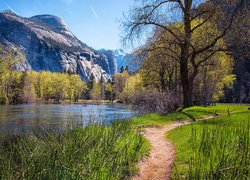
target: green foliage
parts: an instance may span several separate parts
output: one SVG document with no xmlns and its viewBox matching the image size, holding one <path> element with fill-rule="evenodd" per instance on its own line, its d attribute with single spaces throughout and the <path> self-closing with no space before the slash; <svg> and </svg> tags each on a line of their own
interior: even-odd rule
<svg viewBox="0 0 250 180">
<path fill-rule="evenodd" d="M 35 96 L 36 97 L 43 101 L 52 100 L 58 101 L 67 99 L 71 101 L 78 101 L 82 94 L 85 90 L 86 89 L 86 85 L 81 79 L 79 75 L 76 75 L 72 74 L 72 75 L 61 73 L 54 73 L 42 71 L 43 72 L 35 72 L 31 71 L 33 72 L 28 72 L 25 77 L 25 85 L 23 90 L 24 92 L 25 97 L 28 98 L 35 99 Z"/>
<path fill-rule="evenodd" d="M 140 71 L 142 79 L 143 85 L 148 89 L 152 91 L 157 91 L 162 93 L 165 92 L 169 92 L 174 90 L 175 86 L 177 86 L 177 81 L 179 81 L 179 76 L 177 70 L 179 70 L 179 66 L 175 60 L 169 57 L 164 54 L 165 48 L 160 43 L 159 45 L 157 42 L 153 45 L 160 49 L 158 49 L 148 53 L 148 54 L 143 60 L 142 67 L 141 65 Z"/>
<path fill-rule="evenodd" d="M 169 32 L 157 27 L 153 40 L 150 40 L 146 47 L 146 55 L 143 60 L 140 70 L 142 77 L 143 85 L 152 91 L 153 90 L 160 92 L 175 92 L 176 99 L 181 99 L 180 94 L 185 92 L 192 91 L 191 94 L 195 98 L 190 98 L 195 100 L 194 104 L 203 104 L 205 105 L 212 101 L 216 101 L 223 97 L 225 87 L 230 87 L 235 79 L 235 77 L 232 73 L 232 69 L 233 65 L 231 57 L 222 51 L 217 49 L 225 49 L 225 47 L 223 39 L 219 39 L 214 45 L 210 47 L 208 51 L 196 54 L 196 50 L 200 49 L 211 44 L 220 33 L 215 24 L 208 21 L 204 24 L 202 19 L 197 18 L 190 23 L 191 28 L 197 27 L 190 35 L 190 56 L 186 58 L 187 65 L 186 70 L 189 83 L 188 83 L 191 87 L 189 89 L 181 90 L 183 86 L 186 87 L 181 80 L 181 77 L 185 70 L 181 71 L 180 60 L 182 48 L 178 43 L 176 44 L 176 39 Z M 184 34 L 184 23 L 176 23 L 168 27 L 180 37 Z M 202 27 L 198 25 L 202 23 Z M 147 49 L 153 49 L 150 51 Z"/>
<path fill-rule="evenodd" d="M 0 79 L 1 85 L 0 83 L 1 104 L 8 104 L 8 102 L 12 104 L 22 103 L 22 102 L 26 103 L 30 103 L 38 101 L 48 101 L 52 100 L 55 101 L 68 100 L 73 101 L 77 101 L 81 98 L 83 93 L 86 89 L 86 85 L 81 79 L 79 75 L 72 75 L 61 73 L 54 73 L 42 71 L 43 72 L 33 72 L 35 71 L 20 73 L 22 72 L 13 71 L 11 70 L 2 75 Z"/>
<path fill-rule="evenodd" d="M 232 74 L 232 65 L 233 67 L 232 59 L 227 55 L 223 53 L 218 53 L 213 56 L 205 63 L 203 65 L 199 70 L 200 70 L 194 82 L 194 91 L 195 99 L 200 100 L 200 104 L 205 104 L 209 101 L 217 101 L 224 96 L 224 88 L 227 87 L 229 88 L 232 87 L 232 84 L 235 79 L 235 75 Z M 206 103 L 203 102 L 205 101 Z"/>
<path fill-rule="evenodd" d="M 185 115 L 180 113 L 171 113 L 167 115 L 163 115 L 152 113 L 153 114 L 148 114 L 141 117 L 137 117 L 133 118 L 133 121 L 134 125 L 141 127 L 161 126 L 168 124 L 175 120 L 186 120 L 189 118 Z"/>
<path fill-rule="evenodd" d="M 130 102 L 128 101 L 134 97 L 132 96 L 134 96 L 138 93 L 140 93 L 144 91 L 144 88 L 142 82 L 141 76 L 138 72 L 137 74 L 130 76 L 126 79 L 124 87 L 122 91 L 119 96 L 119 99 L 123 102 Z"/>
<path fill-rule="evenodd" d="M 15 71 L 9 70 L 11 71 L 6 71 L 0 78 L 0 88 L 2 89 L 0 89 L 2 96 L 7 98 L 6 100 L 10 103 L 14 104 L 19 103 L 22 101 L 22 90 L 23 86 L 22 77 L 22 73 Z"/>
<path fill-rule="evenodd" d="M 68 76 L 70 83 L 70 84 L 68 88 L 69 98 L 70 100 L 77 101 L 81 98 L 82 94 L 86 89 L 87 88 L 86 84 L 82 82 L 80 76 L 78 75 L 73 75 L 75 74 Z"/>
<path fill-rule="evenodd" d="M 123 71 L 122 73 L 118 74 L 118 73 L 113 75 L 114 82 L 113 87 L 113 92 L 115 96 L 115 98 L 119 99 L 120 94 L 122 93 L 126 85 L 126 82 L 129 77 L 129 75 L 127 71 Z"/>
<path fill-rule="evenodd" d="M 9 102 L 8 97 L 4 94 L 0 94 L 0 104 L 6 105 L 10 103 Z"/>
<path fill-rule="evenodd" d="M 12 49 L 8 49 L 6 50 L 1 47 L 0 48 L 0 97 L 0 104 L 19 103 L 21 100 L 21 91 L 23 82 L 22 81 L 22 73 L 15 71 L 11 70 L 15 67 L 15 65 L 23 60 L 23 55 L 19 54 Z"/>
<path fill-rule="evenodd" d="M 101 85 L 103 85 L 99 82 L 93 82 L 93 86 L 90 92 L 90 95 L 91 99 L 96 100 L 101 100 L 102 99 L 101 90 Z"/>
<path fill-rule="evenodd" d="M 112 84 L 109 82 L 105 84 L 105 100 L 113 100 L 113 93 Z"/>
<path fill-rule="evenodd" d="M 132 128 L 130 122 L 116 122 L 108 127 L 102 127 L 92 126 L 82 129 L 77 129 L 57 135 L 56 133 L 46 132 L 46 136 L 36 136 L 32 134 L 9 141 L 3 144 L 0 149 L 0 179 L 84 179 L 127 179 L 136 171 L 136 164 L 141 158 L 147 154 L 149 146 L 143 137 Z"/>
</svg>

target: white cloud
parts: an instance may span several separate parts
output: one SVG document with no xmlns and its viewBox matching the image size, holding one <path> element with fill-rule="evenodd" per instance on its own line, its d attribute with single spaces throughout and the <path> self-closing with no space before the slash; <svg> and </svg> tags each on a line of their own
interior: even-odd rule
<svg viewBox="0 0 250 180">
<path fill-rule="evenodd" d="M 91 8 L 91 9 L 96 18 L 99 19 L 99 17 L 97 13 L 93 7 L 92 5 Z"/>
</svg>

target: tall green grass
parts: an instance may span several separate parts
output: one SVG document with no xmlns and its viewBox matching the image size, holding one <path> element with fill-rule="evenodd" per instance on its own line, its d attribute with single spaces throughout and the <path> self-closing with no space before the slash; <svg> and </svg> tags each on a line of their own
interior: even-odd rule
<svg viewBox="0 0 250 180">
<path fill-rule="evenodd" d="M 190 142 L 192 145 L 192 154 L 191 154 L 188 166 L 189 167 L 187 175 L 188 179 L 245 179 L 250 177 L 250 147 L 249 124 L 243 123 L 238 126 L 219 126 L 221 127 L 213 126 L 214 127 L 205 126 L 200 130 L 193 128 L 191 137 Z"/>
<path fill-rule="evenodd" d="M 210 120 L 199 122 L 173 130 L 168 134 L 168 138 L 171 139 L 176 147 L 177 154 L 175 163 L 175 167 L 172 174 L 172 179 L 249 179 L 250 175 L 250 122 L 249 120 L 250 114 L 245 105 L 241 107 L 237 107 L 234 112 L 229 115 L 231 116 L 226 115 Z"/>
<path fill-rule="evenodd" d="M 1 144 L 0 151 L 0 179 L 128 179 L 136 170 L 136 163 L 148 152 L 149 146 L 143 137 L 132 128 L 130 122 L 117 122 L 107 127 L 102 127 L 92 126 L 82 129 L 77 129 L 59 134 L 51 132 L 47 132 L 43 135 L 38 136 L 31 134 L 20 137 L 16 137 Z"/>
</svg>

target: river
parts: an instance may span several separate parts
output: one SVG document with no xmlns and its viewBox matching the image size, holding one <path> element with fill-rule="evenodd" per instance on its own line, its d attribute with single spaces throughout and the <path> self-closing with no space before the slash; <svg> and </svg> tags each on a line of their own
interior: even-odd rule
<svg viewBox="0 0 250 180">
<path fill-rule="evenodd" d="M 85 126 L 90 122 L 104 123 L 102 122 L 108 123 L 113 120 L 122 119 L 128 119 L 133 117 L 137 114 L 126 106 L 121 104 L 111 103 L 103 103 L 99 104 L 91 103 L 87 103 L 85 104 L 36 104 L 14 105 L 10 105 L 0 106 L 0 133 L 21 133 L 31 131 L 35 132 L 42 129 L 57 130 L 68 129 L 73 128 L 76 126 Z"/>
</svg>

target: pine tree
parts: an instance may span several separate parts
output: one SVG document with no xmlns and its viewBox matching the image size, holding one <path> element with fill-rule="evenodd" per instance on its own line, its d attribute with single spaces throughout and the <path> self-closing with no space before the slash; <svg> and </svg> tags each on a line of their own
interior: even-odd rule
<svg viewBox="0 0 250 180">
<path fill-rule="evenodd" d="M 123 73 L 124 71 L 124 67 L 122 66 L 120 70 L 120 73 Z"/>
</svg>

